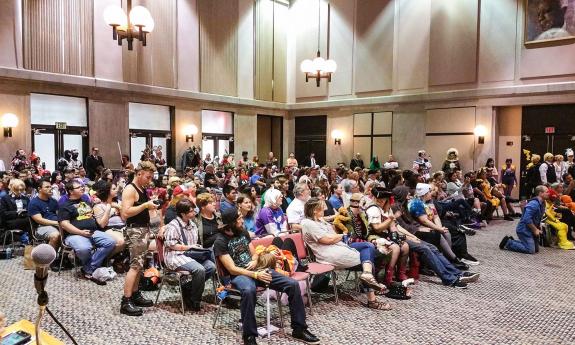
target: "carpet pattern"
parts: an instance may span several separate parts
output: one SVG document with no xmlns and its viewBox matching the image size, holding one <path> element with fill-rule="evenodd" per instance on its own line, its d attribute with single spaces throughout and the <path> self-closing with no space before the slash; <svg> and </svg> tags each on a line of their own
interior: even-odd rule
<svg viewBox="0 0 575 345">
<path fill-rule="evenodd" d="M 406 301 L 385 300 L 392 304 L 393 311 L 370 311 L 359 303 L 366 300 L 361 294 L 342 292 L 339 305 L 335 305 L 332 295 L 314 296 L 322 300 L 315 302 L 313 315 L 308 315 L 309 329 L 320 338 L 323 344 L 569 344 L 575 343 L 575 278 L 573 267 L 574 252 L 544 247 L 538 255 L 525 255 L 499 250 L 498 243 L 504 235 L 513 235 L 515 223 L 494 220 L 487 230 L 480 230 L 474 237 L 468 237 L 469 250 L 482 264 L 471 269 L 481 273 L 480 281 L 471 284 L 466 291 L 442 286 L 437 277 L 421 276 L 421 281 L 416 284 L 413 299 Z M 237 328 L 239 309 L 224 309 L 215 329 L 211 329 L 216 307 L 208 303 L 203 313 L 181 315 L 178 297 L 173 290 L 163 289 L 158 307 L 147 308 L 143 317 L 125 317 L 118 312 L 124 276 L 120 276 L 104 287 L 85 280 L 75 281 L 71 271 L 63 271 L 60 275 L 50 272 L 47 288 L 50 297 L 50 308 L 80 344 L 94 345 L 133 344 L 241 344 L 241 333 Z M 33 283 L 33 271 L 23 271 L 22 257 L 10 260 L 0 260 L 0 310 L 6 314 L 9 324 L 23 318 L 34 320 L 37 311 Z M 299 344 L 290 337 L 289 314 L 284 317 L 286 334 L 274 333 L 269 341 L 265 337 L 258 340 L 262 344 Z M 43 328 L 61 339 L 66 337 L 51 319 L 44 318 Z M 352 288 L 353 282 L 344 282 L 345 274 L 340 273 L 341 287 Z M 265 314 L 260 307 L 258 323 L 265 324 Z M 211 294 L 211 283 L 207 283 L 205 295 Z M 155 292 L 146 292 L 147 296 L 155 299 Z M 205 296 L 206 301 L 214 301 L 210 296 Z M 277 315 L 277 309 L 272 308 L 273 315 Z"/>
</svg>

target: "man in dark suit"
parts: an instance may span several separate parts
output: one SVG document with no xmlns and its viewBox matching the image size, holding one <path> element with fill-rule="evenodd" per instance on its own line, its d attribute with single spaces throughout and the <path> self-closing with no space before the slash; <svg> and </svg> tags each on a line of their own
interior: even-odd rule
<svg viewBox="0 0 575 345">
<path fill-rule="evenodd" d="M 311 152 L 309 156 L 304 161 L 304 166 L 309 167 L 314 167 L 317 165 L 315 157 L 315 153 Z"/>
<path fill-rule="evenodd" d="M 99 151 L 99 147 L 93 147 L 92 149 L 92 153 L 86 157 L 85 162 L 85 168 L 87 175 L 90 180 L 94 181 L 96 175 L 97 167 L 100 166 L 105 167 L 103 161 L 102 157 L 98 155 Z"/>
</svg>

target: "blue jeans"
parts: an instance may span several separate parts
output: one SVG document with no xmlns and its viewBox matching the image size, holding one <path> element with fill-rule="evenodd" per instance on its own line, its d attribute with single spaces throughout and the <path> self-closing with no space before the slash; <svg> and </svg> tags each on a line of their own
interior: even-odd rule
<svg viewBox="0 0 575 345">
<path fill-rule="evenodd" d="M 204 284 L 206 280 L 211 278 L 215 271 L 215 263 L 209 260 L 205 260 L 204 262 L 200 263 L 195 260 L 191 259 L 191 261 L 177 268 L 178 271 L 186 271 L 190 273 L 191 279 L 185 286 L 184 294 L 190 302 L 200 302 L 204 289 Z"/>
<path fill-rule="evenodd" d="M 423 262 L 424 262 L 441 278 L 443 285 L 452 285 L 461 275 L 461 271 L 454 267 L 440 252 L 434 245 L 421 241 L 418 243 L 409 240 L 407 241 L 410 251 L 414 251 L 419 254 Z"/>
<path fill-rule="evenodd" d="M 520 240 L 515 240 L 509 239 L 505 246 L 505 249 L 521 253 L 531 254 L 535 254 L 535 244 L 533 235 L 531 232 L 527 233 L 517 231 L 517 235 Z"/>
<path fill-rule="evenodd" d="M 270 289 L 287 294 L 289 303 L 291 318 L 291 326 L 293 330 L 303 330 L 307 329 L 304 303 L 301 294 L 298 282 L 290 278 L 278 273 L 274 270 L 271 270 L 272 280 L 269 286 Z M 243 337 L 258 336 L 255 314 L 256 298 L 256 285 L 263 286 L 263 283 L 246 276 L 241 275 L 233 278 L 231 282 L 234 287 L 241 292 L 241 301 L 240 305 L 241 317 L 243 325 Z"/>
<path fill-rule="evenodd" d="M 88 238 L 80 235 L 70 235 L 65 239 L 65 243 L 74 249 L 76 255 L 82 264 L 84 273 L 91 275 L 96 269 L 100 267 L 102 263 L 106 258 L 115 249 L 116 241 L 111 236 L 101 231 L 94 231 L 91 237 Z M 93 246 L 96 249 L 93 251 Z"/>
<path fill-rule="evenodd" d="M 376 249 L 374 245 L 372 243 L 368 242 L 353 242 L 349 244 L 350 247 L 356 249 L 360 254 L 360 261 L 362 264 L 368 262 L 372 264 L 374 263 L 375 253 L 376 255 Z"/>
</svg>

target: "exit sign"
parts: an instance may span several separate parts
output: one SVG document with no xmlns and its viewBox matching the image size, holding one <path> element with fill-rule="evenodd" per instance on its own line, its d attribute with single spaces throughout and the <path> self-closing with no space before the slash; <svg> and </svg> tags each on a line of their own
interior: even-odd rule
<svg viewBox="0 0 575 345">
<path fill-rule="evenodd" d="M 548 134 L 554 134 L 555 132 L 555 127 L 545 127 L 545 133 Z"/>
<path fill-rule="evenodd" d="M 67 127 L 67 123 L 65 122 L 55 122 L 55 125 L 56 129 L 60 129 L 60 130 L 68 128 Z"/>
</svg>

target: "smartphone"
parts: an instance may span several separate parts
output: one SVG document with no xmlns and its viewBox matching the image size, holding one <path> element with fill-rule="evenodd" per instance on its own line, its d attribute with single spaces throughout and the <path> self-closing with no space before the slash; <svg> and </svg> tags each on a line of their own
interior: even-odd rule
<svg viewBox="0 0 575 345">
<path fill-rule="evenodd" d="M 0 341 L 0 345 L 23 345 L 28 343 L 31 339 L 31 334 L 28 333 L 24 331 L 18 331 L 10 333 L 9 334 L 3 337 Z"/>
</svg>

